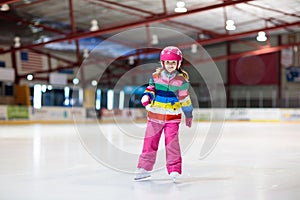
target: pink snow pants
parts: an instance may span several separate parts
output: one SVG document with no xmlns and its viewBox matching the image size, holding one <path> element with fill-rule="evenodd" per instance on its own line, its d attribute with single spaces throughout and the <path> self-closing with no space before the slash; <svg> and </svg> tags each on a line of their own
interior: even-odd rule
<svg viewBox="0 0 300 200">
<path fill-rule="evenodd" d="M 182 164 L 182 160 L 180 148 L 179 141 L 178 137 L 179 123 L 169 123 L 161 124 L 150 121 L 148 121 L 147 127 L 144 140 L 143 149 L 141 154 L 139 158 L 138 168 L 145 168 L 148 172 L 152 170 L 156 160 L 156 156 L 159 144 L 159 142 L 162 132 L 164 131 L 165 138 L 166 160 L 166 165 L 168 173 L 175 172 L 181 173 Z"/>
</svg>

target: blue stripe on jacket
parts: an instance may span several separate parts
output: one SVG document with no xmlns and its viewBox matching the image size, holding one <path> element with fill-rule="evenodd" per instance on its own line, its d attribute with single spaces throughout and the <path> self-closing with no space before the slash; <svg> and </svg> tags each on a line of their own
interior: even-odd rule
<svg viewBox="0 0 300 200">
<path fill-rule="evenodd" d="M 169 103 L 173 104 L 179 101 L 177 97 L 176 96 L 174 97 L 165 97 L 158 95 L 156 95 L 155 101 L 163 103 Z"/>
<path fill-rule="evenodd" d="M 175 93 L 171 91 L 156 90 L 156 95 L 158 95 L 164 97 L 177 97 Z"/>
</svg>

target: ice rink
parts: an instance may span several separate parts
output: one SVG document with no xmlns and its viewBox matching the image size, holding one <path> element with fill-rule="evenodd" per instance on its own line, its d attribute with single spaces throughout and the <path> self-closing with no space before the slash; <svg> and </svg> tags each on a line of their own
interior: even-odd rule
<svg viewBox="0 0 300 200">
<path fill-rule="evenodd" d="M 137 161 L 142 145 L 142 139 L 125 139 L 124 132 L 132 131 L 132 133 L 142 137 L 145 124 L 139 124 L 137 129 L 125 124 L 82 124 L 79 135 L 76 125 L 70 124 L 45 125 L 41 124 L 27 125 L 0 125 L 0 200 L 84 200 L 100 199 L 107 200 L 147 200 L 151 199 L 172 200 L 234 200 L 255 200 L 300 200 L 300 123 L 224 122 L 221 136 L 209 155 L 204 158 L 200 158 L 200 151 L 210 126 L 209 122 L 193 123 L 197 131 L 182 126 L 180 134 L 181 141 L 189 141 L 184 149 L 183 156 L 183 173 L 174 184 L 167 175 L 165 168 L 154 171 L 150 181 L 138 182 L 133 181 L 134 174 L 129 171 L 123 172 L 107 167 L 100 163 L 84 145 L 80 134 L 87 134 L 87 138 L 91 141 L 88 146 L 94 145 L 95 149 L 99 148 L 103 154 L 107 154 L 112 160 L 116 159 L 122 165 L 132 167 L 132 172 L 135 170 L 136 162 L 117 157 L 110 151 L 105 150 L 107 144 L 101 145 L 105 139 L 100 140 L 91 133 L 101 132 L 110 143 L 122 151 L 131 153 Z M 163 151 L 163 144 L 159 150 Z"/>
</svg>

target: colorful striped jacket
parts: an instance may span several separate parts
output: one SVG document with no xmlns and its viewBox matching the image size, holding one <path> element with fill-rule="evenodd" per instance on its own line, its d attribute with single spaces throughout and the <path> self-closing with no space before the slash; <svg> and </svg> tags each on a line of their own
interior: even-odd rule
<svg viewBox="0 0 300 200">
<path fill-rule="evenodd" d="M 181 113 L 183 112 L 186 118 L 193 118 L 192 113 L 193 109 L 191 100 L 189 94 L 188 89 L 190 84 L 183 76 L 182 74 L 178 72 L 170 74 L 164 70 L 159 74 L 154 72 L 149 82 L 149 86 L 145 89 L 144 95 L 148 95 L 151 100 L 151 104 L 148 110 L 148 120 L 153 121 L 160 123 L 177 123 L 181 121 Z"/>
</svg>

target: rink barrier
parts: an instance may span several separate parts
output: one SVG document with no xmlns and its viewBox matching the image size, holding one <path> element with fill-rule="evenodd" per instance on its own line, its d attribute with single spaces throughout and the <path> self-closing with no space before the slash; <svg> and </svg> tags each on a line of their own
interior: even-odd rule
<svg viewBox="0 0 300 200">
<path fill-rule="evenodd" d="M 124 123 L 132 122 L 139 123 L 143 123 L 147 121 L 147 111 L 142 108 L 137 109 L 133 108 L 127 108 L 122 110 L 118 109 L 109 110 L 105 109 L 101 109 L 101 111 L 97 112 L 93 109 L 89 108 L 89 109 L 78 107 L 43 107 L 40 109 L 35 109 L 31 107 L 23 106 L 2 106 L 0 108 L 0 124 L 30 124 L 41 123 L 45 124 L 74 123 Z M 261 108 L 230 108 L 224 109 L 220 108 L 216 109 L 203 108 L 199 109 L 194 109 L 193 114 L 193 120 L 201 122 L 216 121 L 226 121 L 249 122 L 300 122 L 300 109 L 291 109 L 269 108 L 259 109 Z M 101 119 L 98 119 L 99 115 Z"/>
</svg>

